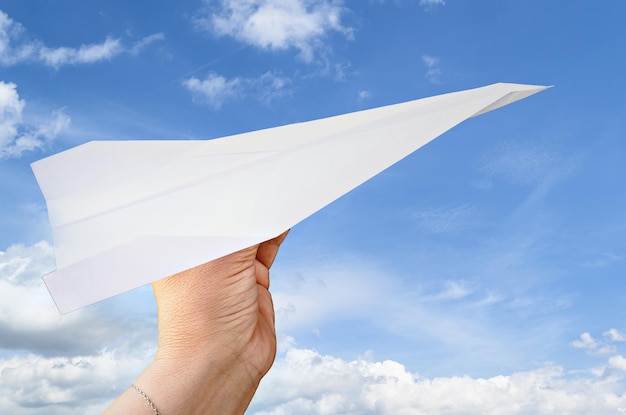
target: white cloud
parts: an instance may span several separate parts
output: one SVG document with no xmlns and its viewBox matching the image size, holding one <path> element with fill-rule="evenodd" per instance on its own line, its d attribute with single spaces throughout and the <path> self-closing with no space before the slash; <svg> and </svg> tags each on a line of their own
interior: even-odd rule
<svg viewBox="0 0 626 415">
<path fill-rule="evenodd" d="M 195 77 L 189 78 L 182 83 L 192 94 L 194 101 L 200 103 L 206 103 L 215 109 L 219 109 L 226 100 L 239 96 L 241 93 L 241 83 L 239 77 L 229 80 L 222 76 L 214 73 L 209 73 L 204 81 Z"/>
<path fill-rule="evenodd" d="M 267 72 L 257 78 L 251 78 L 237 77 L 230 79 L 215 73 L 209 73 L 205 79 L 201 79 L 192 77 L 183 81 L 183 86 L 191 92 L 194 102 L 206 104 L 215 109 L 220 109 L 225 102 L 240 99 L 247 96 L 251 96 L 268 105 L 276 99 L 290 94 L 291 79 L 269 72 Z"/>
<path fill-rule="evenodd" d="M 107 37 L 103 43 L 97 44 L 82 45 L 78 48 L 61 47 L 57 48 L 50 48 L 42 46 L 39 50 L 39 59 L 46 65 L 57 68 L 64 65 L 71 64 L 77 64 L 92 63 L 100 61 L 109 60 L 123 51 L 121 40 Z"/>
<path fill-rule="evenodd" d="M 129 50 L 131 54 L 135 55 L 142 51 L 146 47 L 155 42 L 164 40 L 165 38 L 164 33 L 157 33 L 145 37 L 141 39 L 132 46 Z"/>
<path fill-rule="evenodd" d="M 108 37 L 101 43 L 84 44 L 77 47 L 48 47 L 38 40 L 28 37 L 25 28 L 19 23 L 14 21 L 5 13 L 0 10 L 0 65 L 9 66 L 25 62 L 37 62 L 55 68 L 68 65 L 86 64 L 109 60 L 124 52 L 135 54 L 149 44 L 165 37 L 160 33 L 145 37 L 129 47 L 124 46 L 121 39 Z"/>
<path fill-rule="evenodd" d="M 220 35 L 232 36 L 240 41 L 263 49 L 274 50 L 282 50 L 293 48 L 299 50 L 301 59 L 307 62 L 312 62 L 316 51 L 324 48 L 322 40 L 332 32 L 338 32 L 350 37 L 351 31 L 340 22 L 345 11 L 340 1 L 322 0 L 222 0 L 215 2 L 205 1 L 207 5 L 218 4 L 217 8 L 210 8 L 211 11 L 199 18 L 197 22 L 200 27 Z"/>
<path fill-rule="evenodd" d="M 440 60 L 439 58 L 428 55 L 422 55 L 422 63 L 426 66 L 427 70 L 425 77 L 427 78 L 429 82 L 433 84 L 438 85 L 443 83 L 441 79 L 442 73 L 441 69 L 439 68 Z"/>
<path fill-rule="evenodd" d="M 616 352 L 616 347 L 607 343 L 594 339 L 589 332 L 585 332 L 580 335 L 580 340 L 576 340 L 571 343 L 572 347 L 583 349 L 588 353 L 594 355 L 598 355 L 614 353 Z"/>
<path fill-rule="evenodd" d="M 259 100 L 267 105 L 271 104 L 274 100 L 291 95 L 291 86 L 292 82 L 290 78 L 284 77 L 271 72 L 267 72 L 256 79 L 248 79 L 247 83 Z"/>
<path fill-rule="evenodd" d="M 54 268 L 53 249 L 46 241 L 31 246 L 13 245 L 0 254 L 0 412 L 16 415 L 35 414 L 67 415 L 76 413 L 87 414 L 100 414 L 106 405 L 123 391 L 147 365 L 154 355 L 155 345 L 155 319 L 134 317 L 127 307 L 124 311 L 97 314 L 90 310 L 82 310 L 63 316 L 59 314 L 41 280 L 42 275 Z"/>
<path fill-rule="evenodd" d="M 606 337 L 611 341 L 614 342 L 621 342 L 626 341 L 626 334 L 625 334 L 614 328 L 612 328 L 602 334 Z"/>
<path fill-rule="evenodd" d="M 626 372 L 626 358 L 620 355 L 612 356 L 609 360 L 608 359 L 609 367 L 622 371 Z"/>
<path fill-rule="evenodd" d="M 423 55 L 422 57 L 422 61 L 424 64 L 425 65 L 430 68 L 438 65 L 440 61 L 440 59 L 429 55 Z"/>
<path fill-rule="evenodd" d="M 626 359 L 618 355 L 610 358 L 606 367 L 596 375 L 579 372 L 573 377 L 561 366 L 549 364 L 533 370 L 483 378 L 467 376 L 434 377 L 428 378 L 410 372 L 400 363 L 392 360 L 376 361 L 370 357 L 346 360 L 309 349 L 298 349 L 291 338 L 281 342 L 281 349 L 273 367 L 263 381 L 247 413 L 251 415 L 324 415 L 339 414 L 362 415 L 370 414 L 389 415 L 488 415 L 559 414 L 622 413 L 626 407 L 626 397 L 623 393 L 623 374 L 626 370 Z M 144 351 L 131 355 L 104 351 L 93 355 L 64 358 L 44 358 L 34 355 L 0 359 L 0 411 L 14 415 L 39 414 L 67 415 L 72 414 L 99 414 L 107 404 L 124 390 L 149 362 L 152 351 Z M 614 369 L 611 376 L 604 375 L 609 369 Z"/>
<path fill-rule="evenodd" d="M 604 340 L 600 340 L 593 338 L 589 332 L 585 332 L 580 335 L 580 340 L 576 340 L 571 343 L 573 347 L 585 350 L 585 352 L 591 355 L 603 355 L 616 353 L 617 348 L 613 343 L 626 341 L 626 335 L 615 328 L 611 328 L 603 333 Z M 614 357 L 609 360 L 610 365 L 614 367 L 623 367 L 626 371 L 626 360 L 620 360 L 622 357 Z"/>
<path fill-rule="evenodd" d="M 0 10 L 0 65 L 11 65 L 29 59 L 36 54 L 37 44 L 33 42 L 24 41 L 24 42 L 19 41 L 25 36 L 25 30 L 20 24 L 15 22 L 5 13 Z"/>
<path fill-rule="evenodd" d="M 61 110 L 54 111 L 48 119 L 35 124 L 23 122 L 23 111 L 26 105 L 25 101 L 20 98 L 15 84 L 0 81 L 0 159 L 20 156 L 25 152 L 40 149 L 53 140 L 70 125 L 70 117 Z"/>
<path fill-rule="evenodd" d="M 576 340 L 572 342 L 572 346 L 576 348 L 589 349 L 596 349 L 598 346 L 598 342 L 587 332 L 585 332 L 580 335 L 580 340 Z"/>
<path fill-rule="evenodd" d="M 482 378 L 469 376 L 425 377 L 410 372 L 401 363 L 392 360 L 374 361 L 372 353 L 365 353 L 365 357 L 349 360 L 296 346 L 295 339 L 281 339 L 279 353 L 273 368 L 264 380 L 248 413 L 252 415 L 286 415 L 296 413 L 304 415 L 351 414 L 409 415 L 482 414 L 490 415 L 618 413 L 626 408 L 623 382 L 626 371 L 626 359 L 619 355 L 612 356 L 604 367 L 592 372 L 576 371 L 575 377 L 558 365 L 547 365 L 533 370 Z M 147 365 L 154 354 L 154 336 L 146 334 L 146 327 L 153 324 L 125 309 L 123 318 L 118 314 L 115 325 L 102 316 L 96 316 L 84 310 L 63 317 L 59 316 L 40 280 L 40 275 L 53 267 L 52 247 L 45 241 L 32 246 L 14 245 L 0 253 L 0 371 L 0 412 L 15 415 L 45 415 L 100 414 L 110 401 L 120 394 Z M 304 277 L 300 275 L 276 279 L 275 291 L 309 292 L 314 301 L 312 313 L 327 313 L 326 318 L 336 318 L 349 312 L 363 316 L 363 310 L 386 298 L 395 298 L 383 304 L 383 309 L 398 301 L 382 279 L 366 273 L 379 274 L 369 264 L 361 268 L 349 267 L 355 274 L 352 280 L 343 279 L 335 272 L 320 276 Z M 599 342 L 587 333 L 580 340 L 582 347 L 599 347 Z M 622 340 L 623 335 L 614 328 L 604 332 L 608 339 Z M 459 342 L 467 340 L 460 333 L 446 329 Z M 19 350 L 10 357 L 11 343 L 21 343 Z M 135 341 L 124 340 L 129 334 L 120 334 L 117 329 L 133 333 Z M 75 345 L 86 339 L 88 345 L 81 348 Z M 430 319 L 431 326 L 441 322 Z M 51 347 L 54 335 L 57 346 Z"/>
<path fill-rule="evenodd" d="M 52 357 L 48 358 L 37 355 L 15 356 L 5 359 L 0 359 L 0 396 L 4 397 L 0 402 L 0 411 L 14 415 L 31 414 L 53 414 L 66 415 L 79 413 L 84 414 L 99 414 L 119 395 L 126 389 L 149 363 L 153 354 L 153 349 L 129 355 L 108 351 L 104 351 L 91 355 L 68 357 Z"/>
<path fill-rule="evenodd" d="M 285 415 L 289 414 L 316 415 L 339 414 L 362 415 L 369 414 L 392 415 L 451 415 L 455 414 L 474 415 L 564 414 L 617 413 L 626 409 L 626 395 L 615 392 L 623 389 L 620 377 L 605 378 L 589 374 L 573 377 L 568 376 L 562 367 L 555 365 L 548 365 L 534 370 L 485 378 L 475 378 L 468 376 L 425 378 L 410 372 L 401 364 L 390 360 L 378 362 L 361 359 L 348 361 L 311 350 L 294 348 L 292 344 L 281 356 L 263 382 L 249 412 L 253 415 Z M 613 359 L 613 366 L 626 367 L 622 360 Z"/>
<path fill-rule="evenodd" d="M 47 242 L 41 242 L 31 246 L 13 245 L 4 252 L 0 252 L 0 350 L 24 351 L 46 356 L 69 356 L 91 354 L 98 352 L 104 345 L 113 346 L 128 342 L 140 344 L 152 341 L 154 329 L 137 322 L 121 325 L 113 321 L 115 316 L 96 315 L 92 309 L 82 310 L 62 316 L 58 312 L 40 277 L 54 268 L 53 249 Z"/>
<path fill-rule="evenodd" d="M 321 73 L 329 74 L 333 76 L 336 81 L 342 81 L 346 79 L 350 75 L 354 73 L 354 70 L 351 71 L 352 65 L 346 61 L 337 63 L 331 64 L 327 62 L 326 69 Z"/>
<path fill-rule="evenodd" d="M 363 101 L 371 97 L 371 93 L 369 91 L 365 90 L 361 90 L 359 91 L 358 92 L 358 99 L 359 101 Z"/>
</svg>

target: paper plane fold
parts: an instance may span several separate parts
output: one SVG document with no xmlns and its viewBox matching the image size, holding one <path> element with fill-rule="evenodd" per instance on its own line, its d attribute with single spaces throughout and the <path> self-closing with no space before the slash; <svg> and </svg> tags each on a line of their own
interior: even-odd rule
<svg viewBox="0 0 626 415">
<path fill-rule="evenodd" d="M 539 86 L 500 83 L 480 88 L 458 92 L 337 116 L 205 141 L 99 141 L 87 143 L 36 162 L 32 166 L 47 203 L 55 249 L 56 271 L 44 276 L 44 280 L 60 311 L 68 312 L 275 237 L 464 120 L 519 100 L 546 88 Z"/>
</svg>

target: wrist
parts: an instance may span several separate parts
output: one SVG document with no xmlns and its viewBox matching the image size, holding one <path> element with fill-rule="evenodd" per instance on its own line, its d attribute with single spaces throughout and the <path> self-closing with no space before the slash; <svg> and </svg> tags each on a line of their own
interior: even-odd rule
<svg viewBox="0 0 626 415">
<path fill-rule="evenodd" d="M 231 415 L 240 415 L 244 413 L 258 386 L 261 376 L 255 377 L 251 375 L 249 370 L 242 364 L 226 364 L 222 361 L 212 360 L 213 364 L 202 360 L 159 358 L 157 357 L 138 379 L 135 383 L 146 393 L 162 415 L 206 415 L 210 414 Z"/>
</svg>

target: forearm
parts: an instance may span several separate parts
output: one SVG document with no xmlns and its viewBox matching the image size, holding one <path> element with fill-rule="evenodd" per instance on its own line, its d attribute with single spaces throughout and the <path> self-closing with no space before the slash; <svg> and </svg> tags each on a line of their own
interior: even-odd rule
<svg viewBox="0 0 626 415">
<path fill-rule="evenodd" d="M 251 378 L 246 368 L 239 365 L 232 365 L 227 369 L 200 363 L 194 366 L 193 362 L 183 363 L 155 360 L 134 383 L 150 398 L 160 415 L 240 415 L 244 413 L 250 402 L 258 386 L 260 379 Z M 154 415 L 154 411 L 138 391 L 129 388 L 105 411 L 103 415 L 126 415 L 130 413 L 140 415 Z"/>
</svg>

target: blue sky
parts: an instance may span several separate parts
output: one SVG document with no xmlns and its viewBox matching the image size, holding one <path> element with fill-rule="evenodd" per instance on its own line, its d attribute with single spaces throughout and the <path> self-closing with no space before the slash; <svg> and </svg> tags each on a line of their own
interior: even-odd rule
<svg viewBox="0 0 626 415">
<path fill-rule="evenodd" d="M 206 139 L 349 112 L 499 82 L 556 85 L 548 91 L 464 123 L 293 228 L 271 275 L 280 343 L 278 359 L 248 411 L 252 414 L 612 414 L 625 410 L 624 379 L 626 375 L 626 312 L 623 305 L 626 271 L 626 195 L 623 189 L 626 176 L 626 29 L 622 28 L 626 4 L 615 1 L 524 2 L 436 0 L 205 0 L 165 2 L 3 1 L 0 8 L 0 412 L 15 414 L 97 414 L 131 382 L 151 358 L 156 343 L 154 300 L 147 286 L 65 316 L 58 315 L 39 277 L 54 266 L 44 202 L 30 169 L 30 162 L 94 139 Z"/>
</svg>

